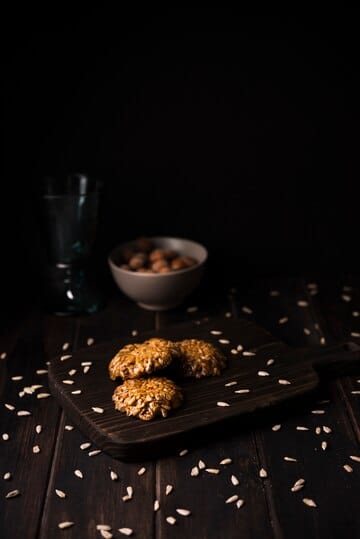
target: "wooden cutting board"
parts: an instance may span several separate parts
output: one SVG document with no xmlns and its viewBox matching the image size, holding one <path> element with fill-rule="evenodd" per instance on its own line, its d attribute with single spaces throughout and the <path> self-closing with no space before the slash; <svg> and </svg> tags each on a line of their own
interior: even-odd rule
<svg viewBox="0 0 360 539">
<path fill-rule="evenodd" d="M 310 395 L 319 386 L 319 375 L 337 375 L 360 369 L 360 351 L 344 351 L 350 347 L 341 344 L 333 348 L 321 347 L 314 349 L 293 349 L 273 337 L 264 329 L 249 321 L 220 318 L 200 325 L 190 322 L 158 331 L 147 332 L 134 338 L 119 338 L 111 342 L 78 350 L 70 359 L 62 360 L 58 357 L 51 361 L 49 368 L 49 382 L 52 393 L 62 406 L 68 416 L 90 440 L 107 453 L 123 460 L 136 460 L 156 457 L 200 436 L 217 435 L 255 420 L 258 413 L 288 404 L 298 398 Z M 195 380 L 175 380 L 184 390 L 184 404 L 166 418 L 160 418 L 146 422 L 126 415 L 114 409 L 111 396 L 118 383 L 110 380 L 108 374 L 108 362 L 121 347 L 131 342 L 139 342 L 154 336 L 175 340 L 190 338 L 203 339 L 218 346 L 228 358 L 228 366 L 223 375 Z M 239 344 L 255 355 L 232 354 Z M 83 373 L 82 362 L 92 362 L 88 373 Z M 93 406 L 105 410 L 101 414 L 94 411 Z M 268 376 L 259 376 L 258 371 L 268 372 Z M 69 376 L 70 369 L 76 369 L 76 375 Z M 266 365 L 269 359 L 275 360 L 271 365 Z M 66 384 L 63 380 L 72 380 L 73 384 Z M 240 390 L 250 390 L 247 392 L 235 393 Z M 214 335 L 213 330 L 222 333 Z M 219 406 L 219 402 L 228 405 Z M 79 394 L 72 392 L 81 390 Z"/>
</svg>

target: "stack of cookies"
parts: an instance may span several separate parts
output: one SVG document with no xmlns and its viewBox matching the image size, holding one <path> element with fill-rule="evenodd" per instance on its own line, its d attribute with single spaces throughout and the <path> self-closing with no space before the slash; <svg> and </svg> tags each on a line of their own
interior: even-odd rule
<svg viewBox="0 0 360 539">
<path fill-rule="evenodd" d="M 198 378 L 209 376 L 219 375 L 226 366 L 226 359 L 222 353 L 211 344 L 201 340 L 191 339 L 175 342 L 159 338 L 152 338 L 142 343 L 125 345 L 114 357 L 109 364 L 109 375 L 112 380 L 122 379 L 123 383 L 115 389 L 112 399 L 116 409 L 124 412 L 129 416 L 135 416 L 143 420 L 151 420 L 157 416 L 166 417 L 171 410 L 180 406 L 183 400 L 183 395 L 180 387 L 167 377 L 153 376 L 153 374 L 168 368 L 181 377 L 191 377 Z"/>
</svg>

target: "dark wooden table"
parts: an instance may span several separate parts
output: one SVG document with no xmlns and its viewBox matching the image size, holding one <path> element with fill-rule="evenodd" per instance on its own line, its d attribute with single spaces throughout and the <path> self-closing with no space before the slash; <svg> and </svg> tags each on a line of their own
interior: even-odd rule
<svg viewBox="0 0 360 539">
<path fill-rule="evenodd" d="M 204 286 L 184 307 L 165 313 L 154 313 L 143 311 L 116 292 L 103 311 L 90 317 L 60 318 L 35 310 L 24 316 L 20 323 L 3 331 L 0 341 L 0 425 L 1 494 L 0 499 L 0 535 L 1 539 L 73 537 L 80 538 L 123 537 L 118 528 L 131 528 L 136 538 L 254 538 L 360 538 L 360 436 L 359 377 L 346 377 L 329 383 L 320 390 L 313 403 L 300 411 L 275 417 L 250 429 L 234 431 L 217 440 L 182 449 L 189 450 L 154 461 L 124 463 L 96 450 L 71 424 L 47 389 L 46 362 L 69 344 L 69 352 L 88 345 L 90 339 L 97 343 L 149 329 L 160 328 L 186 320 L 200 320 L 217 315 L 228 317 L 245 317 L 256 321 L 293 346 L 315 346 L 344 339 L 360 342 L 360 288 L 357 279 L 319 279 L 316 286 L 308 279 L 262 279 L 224 285 Z M 220 468 L 220 474 L 211 474 L 202 469 L 197 477 L 189 473 L 201 460 L 207 468 Z M 305 479 L 305 486 L 295 493 L 290 490 L 299 477 Z M 245 503 L 226 503 L 227 499 L 236 495 Z M 73 522 L 72 528 L 58 529 L 58 523 Z M 134 489 L 131 499 L 123 501 L 129 486 Z M 180 507 L 192 513 L 187 517 L 176 512 Z M 312 499 L 317 507 L 305 505 L 303 498 Z M 6 498 L 10 491 L 19 491 L 17 496 Z M 175 525 L 166 521 L 169 515 L 176 519 Z M 268 473 L 266 477 L 259 477 L 261 467 Z M 159 511 L 154 511 L 154 500 L 159 500 Z M 166 495 L 166 485 L 172 485 L 172 491 Z M 82 472 L 82 479 L 74 474 L 75 469 Z M 102 533 L 97 525 L 109 526 Z M 31 415 L 19 415 L 20 410 L 28 411 Z M 323 411 L 314 415 L 313 409 Z"/>
</svg>

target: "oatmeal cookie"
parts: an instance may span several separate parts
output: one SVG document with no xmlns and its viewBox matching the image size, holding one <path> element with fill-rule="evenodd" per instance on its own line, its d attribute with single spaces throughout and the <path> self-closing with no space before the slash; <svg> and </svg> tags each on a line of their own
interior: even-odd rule
<svg viewBox="0 0 360 539">
<path fill-rule="evenodd" d="M 226 357 L 215 347 L 211 344 L 201 340 L 189 339 L 175 343 L 179 351 L 179 357 L 178 362 L 182 376 L 199 378 L 209 376 L 219 375 L 226 365 Z"/>
<path fill-rule="evenodd" d="M 172 342 L 164 339 L 156 338 L 152 338 L 142 343 L 128 344 L 121 349 L 110 362 L 108 369 L 110 377 L 114 381 L 118 376 L 124 379 L 134 378 L 138 378 L 146 374 L 150 374 L 166 367 L 171 363 L 173 359 L 177 354 L 177 349 Z"/>
<path fill-rule="evenodd" d="M 149 378 L 131 379 L 125 380 L 123 384 L 117 387 L 114 392 L 112 398 L 116 409 L 127 414 L 129 416 L 135 416 L 143 420 L 150 420 L 158 416 L 166 417 L 171 409 L 179 407 L 183 400 L 183 396 L 181 391 L 174 382 L 166 378 L 154 377 Z"/>
</svg>

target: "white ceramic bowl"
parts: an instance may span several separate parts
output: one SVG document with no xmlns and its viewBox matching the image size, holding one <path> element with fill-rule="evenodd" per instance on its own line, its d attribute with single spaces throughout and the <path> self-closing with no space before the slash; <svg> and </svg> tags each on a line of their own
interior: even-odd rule
<svg viewBox="0 0 360 539">
<path fill-rule="evenodd" d="M 167 310 L 173 308 L 182 303 L 187 296 L 197 287 L 201 279 L 207 257 L 207 250 L 203 245 L 187 239 L 168 237 L 151 237 L 150 239 L 156 248 L 169 249 L 176 251 L 180 255 L 189 256 L 197 260 L 196 264 L 188 268 L 167 273 L 147 273 L 135 272 L 121 268 L 121 254 L 124 249 L 131 248 L 133 242 L 128 242 L 115 247 L 108 256 L 108 261 L 112 275 L 117 285 L 123 293 L 133 300 L 140 306 L 149 310 Z"/>
</svg>

